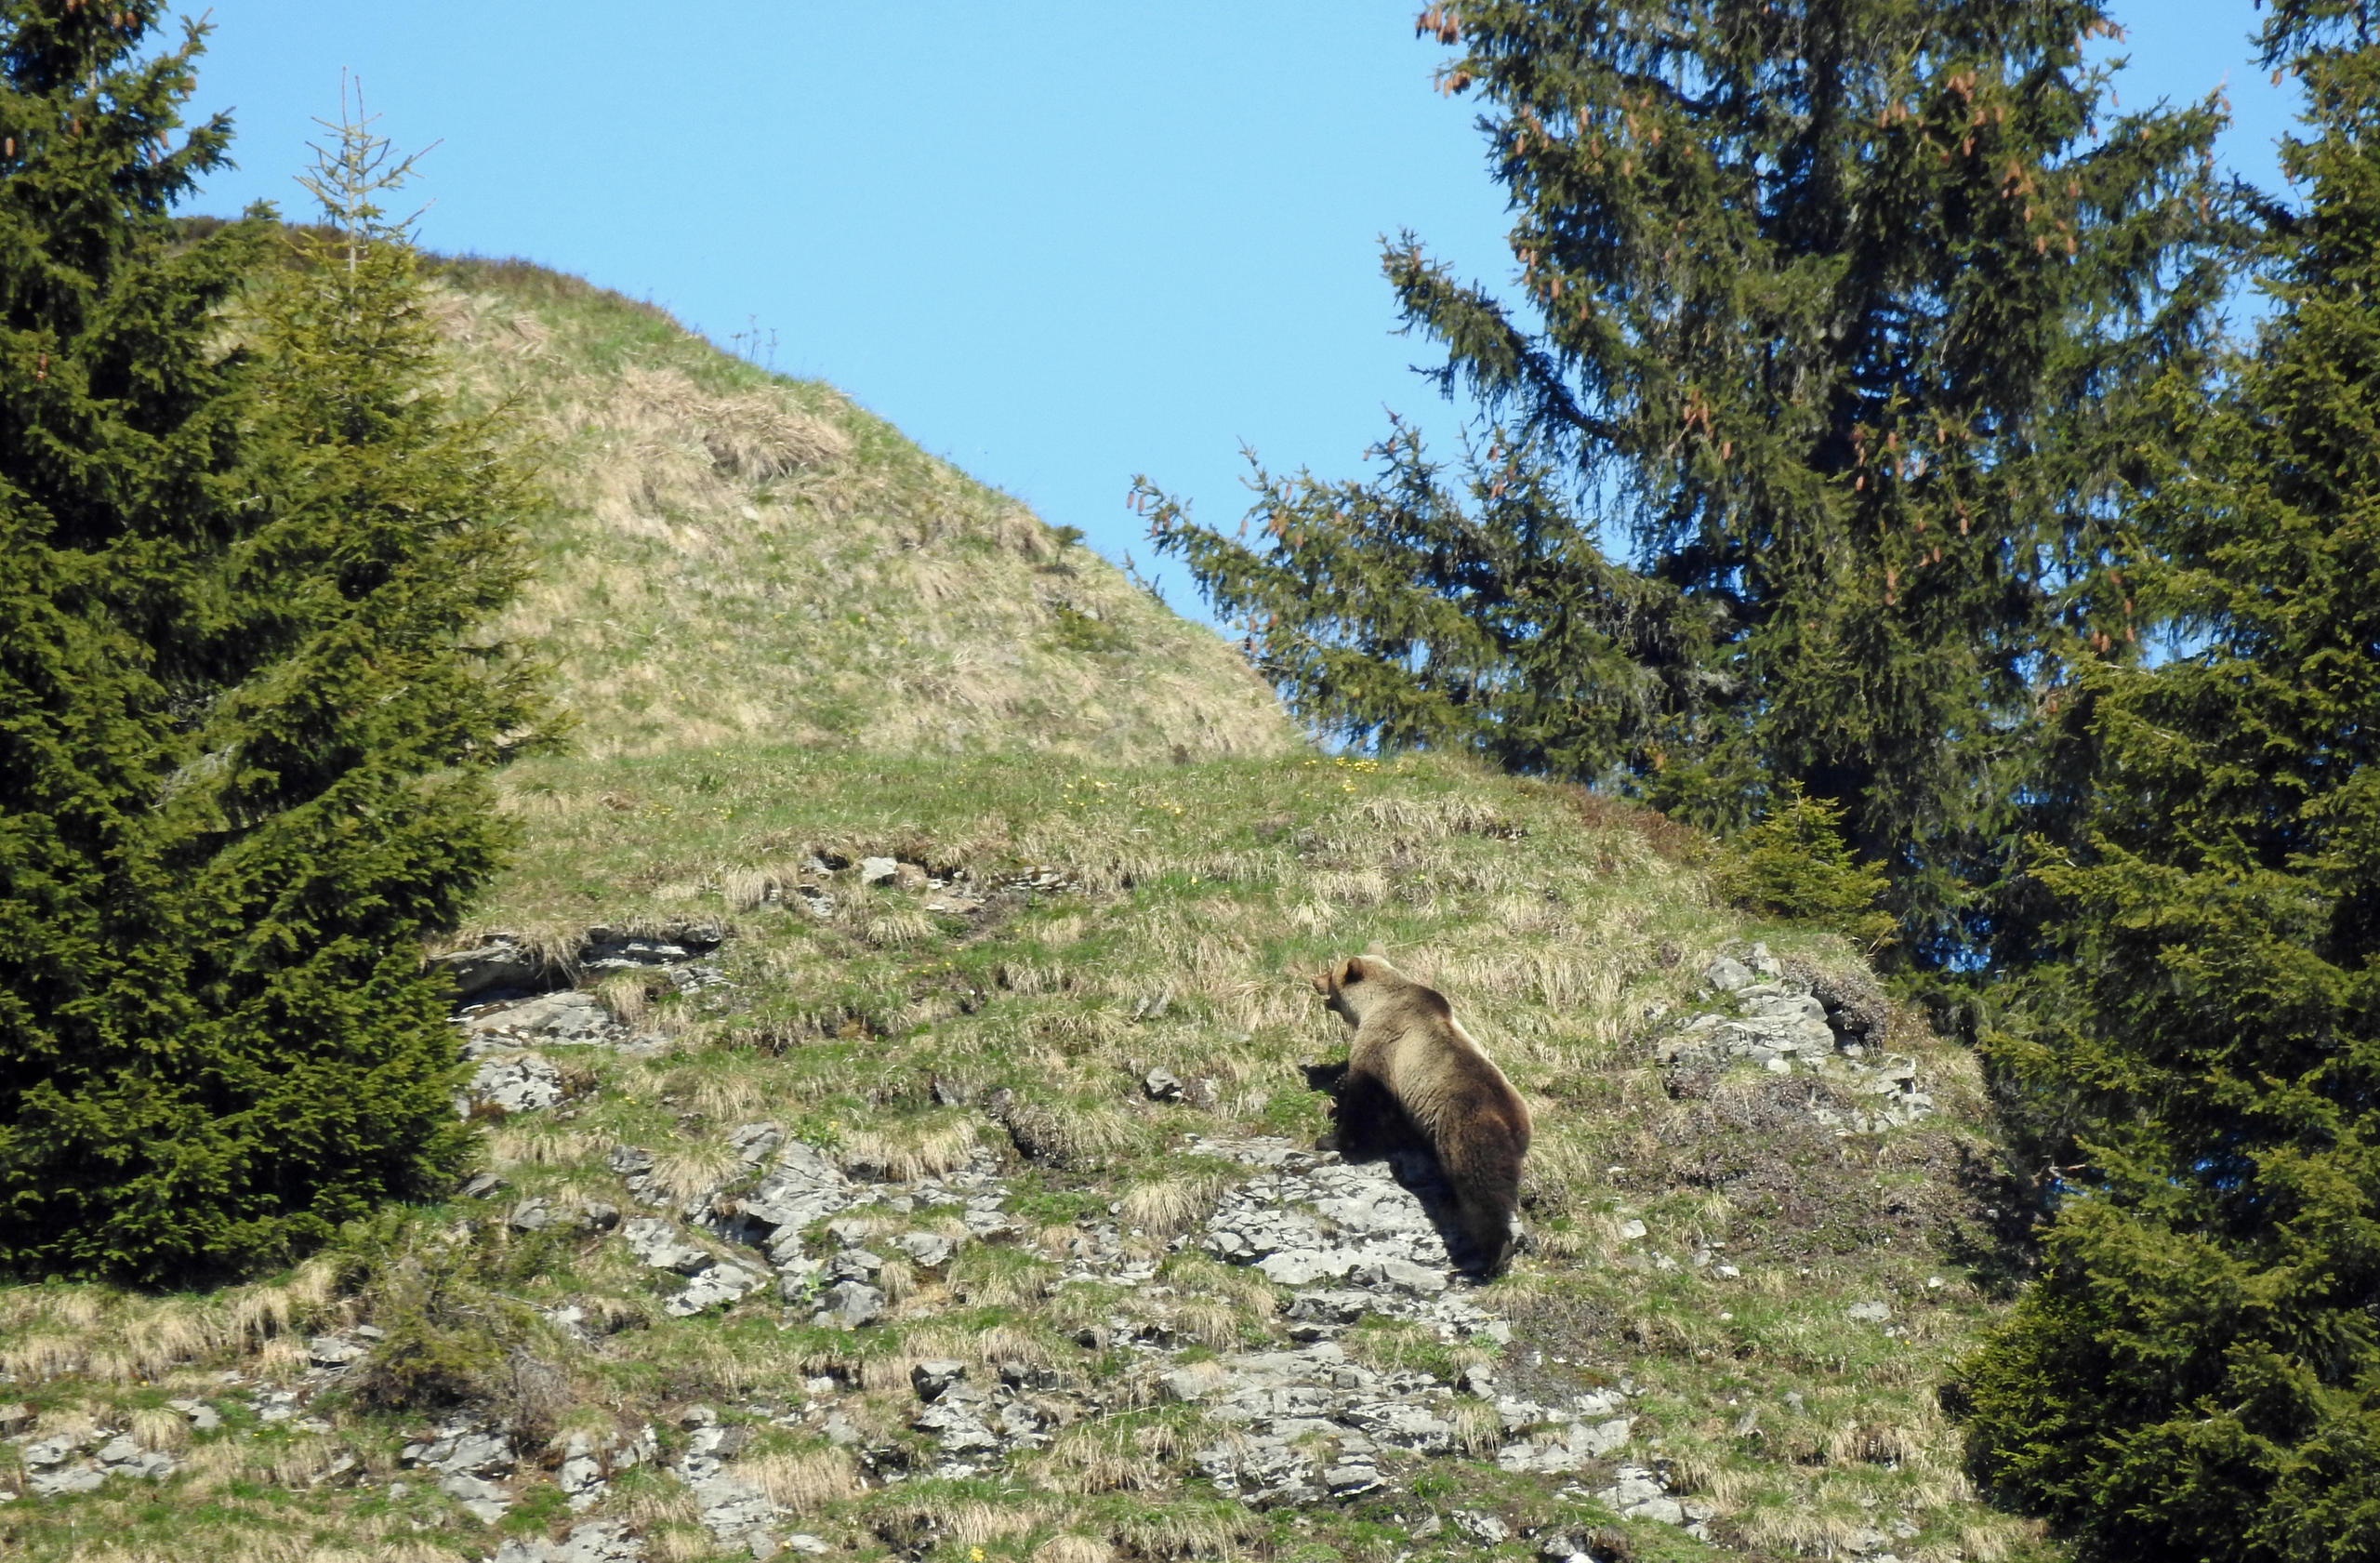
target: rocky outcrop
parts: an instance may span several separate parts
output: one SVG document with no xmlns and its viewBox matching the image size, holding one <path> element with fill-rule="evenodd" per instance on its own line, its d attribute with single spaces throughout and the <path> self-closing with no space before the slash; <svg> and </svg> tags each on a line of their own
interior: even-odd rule
<svg viewBox="0 0 2380 1563">
<path fill-rule="evenodd" d="M 156 1480 L 171 1476 L 178 1466 L 172 1454 L 144 1448 L 126 1433 L 99 1430 L 79 1437 L 62 1434 L 21 1444 L 18 1452 L 29 1493 L 44 1498 L 97 1490 L 112 1478 Z"/>
<path fill-rule="evenodd" d="M 1884 1011 L 1880 996 L 1806 969 L 1792 974 L 1757 944 L 1746 962 L 1724 954 L 1704 968 L 1705 994 L 1717 1002 L 1675 1023 L 1655 1044 L 1656 1058 L 1673 1075 L 1751 1065 L 1778 1075 L 1811 1077 L 1831 1088 L 1809 1098 L 1810 1116 L 1842 1134 L 1876 1133 L 1918 1122 L 1937 1110 L 1932 1095 L 1921 1089 L 1916 1059 L 1883 1050 Z"/>
</svg>

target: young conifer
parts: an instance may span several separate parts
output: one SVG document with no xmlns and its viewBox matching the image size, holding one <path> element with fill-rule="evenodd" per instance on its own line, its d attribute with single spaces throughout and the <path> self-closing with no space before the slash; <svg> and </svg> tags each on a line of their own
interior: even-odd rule
<svg viewBox="0 0 2380 1563">
<path fill-rule="evenodd" d="M 2310 200 L 2277 225 L 2266 286 L 2276 307 L 2233 392 L 2193 434 L 2187 476 L 2164 486 L 2173 557 L 2139 588 L 2204 639 L 2201 647 L 2154 669 L 2095 669 L 2073 716 L 2092 755 L 2089 826 L 2080 851 L 2045 854 L 2039 877 L 2060 899 L 2062 971 L 2036 984 L 2026 1044 L 2002 1044 L 2014 1076 L 2080 1117 L 2039 1281 L 1964 1370 L 1970 1464 L 1980 1480 L 2073 1533 L 2089 1558 L 2269 1560 L 2370 1556 L 2380 1519 L 2380 10 L 2368 0 L 2283 0 L 2262 34 L 2268 62 L 2294 72 L 2307 92 L 2307 137 L 2284 145 L 2284 166 Z"/>
<path fill-rule="evenodd" d="M 381 1200 L 430 1190 L 455 1162 L 455 1042 L 418 956 L 421 934 L 454 920 L 502 843 L 483 777 L 536 722 L 522 670 L 469 635 L 519 578 L 520 559 L 505 517 L 520 488 L 483 428 L 454 419 L 434 393 L 421 290 L 408 249 L 365 224 L 358 265 L 266 266 L 271 226 L 256 219 L 179 245 L 166 205 L 220 159 L 229 129 L 219 119 L 171 145 L 200 39 L 144 63 L 140 45 L 157 7 L 0 0 L 0 154 L 16 160 L 0 190 L 0 281 L 11 374 L 0 380 L 0 1270 L 158 1279 L 271 1264 Z"/>
<path fill-rule="evenodd" d="M 2128 656 L 2134 627 L 2108 499 L 2158 430 L 2147 389 L 2169 375 L 2195 384 L 2207 309 L 2222 284 L 2208 147 L 2218 120 L 2213 105 L 2108 117 L 2104 78 L 2083 51 L 2113 27 L 2088 0 L 1712 0 L 1684 7 L 1623 0 L 1445 0 L 1421 24 L 1464 51 L 1442 72 L 1445 90 L 1480 95 L 1497 175 L 1512 194 L 1513 293 L 1461 282 L 1408 235 L 1384 258 L 1408 324 L 1447 350 L 1437 378 L 1492 419 L 1462 494 L 1441 483 L 1411 439 L 1393 440 L 1371 484 L 1261 480 L 1256 547 L 1198 525 L 1156 495 L 1158 546 L 1184 557 L 1221 611 L 1247 622 L 1255 654 L 1301 713 L 1357 738 L 1463 744 L 1520 765 L 1622 785 L 1712 826 L 1743 825 L 1786 780 L 1844 808 L 1850 844 L 1893 875 L 1895 902 L 1921 953 L 1939 960 L 1996 931 L 1959 920 L 2015 834 L 2014 799 L 2043 802 L 2034 705 L 2073 661 Z M 1603 555 L 1606 536 L 1633 544 L 1633 570 Z"/>
</svg>

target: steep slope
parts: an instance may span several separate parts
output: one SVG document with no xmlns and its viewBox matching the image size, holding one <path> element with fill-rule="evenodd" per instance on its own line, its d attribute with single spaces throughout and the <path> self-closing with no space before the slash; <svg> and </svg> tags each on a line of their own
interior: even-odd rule
<svg viewBox="0 0 2380 1563">
<path fill-rule="evenodd" d="M 1285 752 L 1294 737 L 1268 692 L 1212 633 L 1178 618 L 1088 549 L 1069 544 L 1019 504 L 933 458 L 826 385 L 775 378 L 690 335 L 662 312 L 549 272 L 515 263 L 448 262 L 441 318 L 462 381 L 480 400 L 508 402 L 520 413 L 549 474 L 556 503 L 533 523 L 543 568 L 501 632 L 541 647 L 556 663 L 562 696 L 582 716 L 581 751 L 601 758 L 747 738 L 946 752 L 998 747 L 1118 760 Z"/>
<path fill-rule="evenodd" d="M 527 847 L 476 923 L 444 950 L 469 1061 L 457 1105 L 483 1128 L 487 1170 L 436 1208 L 391 1212 L 290 1274 L 168 1299 L 66 1285 L 0 1288 L 0 1548 L 32 1559 L 698 1559 L 787 1556 L 1066 1563 L 1224 1556 L 1295 1559 L 2033 1556 L 2054 1551 L 1968 1488 L 1936 1388 L 2005 1285 L 1986 1107 L 1972 1061 L 1889 1003 L 1835 935 L 1752 921 L 1711 894 L 1701 842 L 1642 811 L 1432 758 L 1384 762 L 1301 751 L 1223 648 L 1084 557 L 1071 567 L 1033 523 L 817 390 L 763 384 L 639 311 L 536 273 L 483 268 L 453 296 L 450 323 L 482 392 L 518 392 L 578 463 L 573 504 L 543 521 L 549 570 L 515 628 L 554 649 L 589 742 L 509 778 Z M 1527 1098 L 1539 1124 L 1524 1194 L 1531 1244 L 1506 1278 L 1478 1286 L 1451 1265 L 1427 1159 L 1351 1166 L 1312 1148 L 1329 1118 L 1308 1071 L 1345 1053 L 1304 975 L 1369 947 L 1439 987 Z M 963 703 L 894 676 L 932 660 L 1017 676 Z M 727 428 L 775 452 L 776 476 L 746 478 L 703 437 Z M 962 518 L 904 551 L 901 518 Z M 826 616 L 864 578 L 869 621 Z M 968 563 L 932 616 L 922 582 Z M 635 410 L 701 395 L 690 422 Z"/>
</svg>

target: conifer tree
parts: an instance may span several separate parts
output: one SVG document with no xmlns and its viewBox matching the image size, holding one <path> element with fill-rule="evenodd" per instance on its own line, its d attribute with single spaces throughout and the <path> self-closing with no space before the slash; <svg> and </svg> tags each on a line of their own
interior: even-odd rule
<svg viewBox="0 0 2380 1563">
<path fill-rule="evenodd" d="M 144 60 L 156 7 L 0 0 L 0 289 L 9 375 L 0 378 L 0 1271 L 162 1280 L 272 1264 L 383 1199 L 426 1191 L 455 1164 L 455 1041 L 419 959 L 419 936 L 453 921 L 502 845 L 483 779 L 538 721 L 531 689 L 512 659 L 469 638 L 521 570 L 506 511 L 520 488 L 482 428 L 453 418 L 428 379 L 430 341 L 409 249 L 364 223 L 357 266 L 267 266 L 272 227 L 259 217 L 180 243 L 168 205 L 223 158 L 229 126 L 218 117 L 173 143 L 202 35 Z"/>
<path fill-rule="evenodd" d="M 1620 785 L 1723 829 L 1748 822 L 1788 780 L 1841 807 L 1858 855 L 1885 863 L 1914 946 L 1937 960 L 1997 934 L 1964 903 L 2015 840 L 2014 798 L 2043 802 L 2034 708 L 2074 660 L 2128 656 L 2135 621 L 2109 500 L 2157 433 L 2152 386 L 2196 381 L 2223 255 L 2207 152 L 2218 117 L 2212 104 L 2107 117 L 2104 73 L 2083 62 L 2087 42 L 2114 29 L 2089 0 L 1446 0 L 1422 14 L 1422 28 L 1461 47 L 1441 86 L 1483 97 L 1495 172 L 1512 194 L 1513 295 L 1460 280 L 1408 234 L 1383 258 L 1408 325 L 1446 350 L 1435 378 L 1488 419 L 1461 484 L 1448 484 L 1408 437 L 1391 441 L 1369 484 L 1259 478 L 1257 546 L 1204 526 L 1147 488 L 1158 546 L 1180 555 L 1302 715 L 1358 738 L 1468 745 L 1518 765 Z M 1605 557 L 1605 538 L 1627 541 L 1630 565 Z"/>
<path fill-rule="evenodd" d="M 2280 0 L 2261 34 L 2268 63 L 2294 71 L 2307 93 L 2306 135 L 2283 145 L 2283 166 L 2308 203 L 2276 224 L 2265 283 L 2275 308 L 2232 391 L 2189 434 L 2184 475 L 2162 488 L 2173 556 L 2137 583 L 2148 603 L 2200 631 L 2203 644 L 2155 669 L 2094 669 L 2071 714 L 2090 767 L 2088 832 L 2073 852 L 2045 853 L 2039 877 L 2060 900 L 2059 968 L 2033 984 L 2027 1039 L 1999 1044 L 2015 1077 L 2080 1114 L 2039 1280 L 1964 1370 L 1969 1461 L 1979 1479 L 2074 1534 L 2087 1558 L 2265 1560 L 2370 1557 L 2380 1539 L 2380 10 L 2368 0 Z"/>
</svg>

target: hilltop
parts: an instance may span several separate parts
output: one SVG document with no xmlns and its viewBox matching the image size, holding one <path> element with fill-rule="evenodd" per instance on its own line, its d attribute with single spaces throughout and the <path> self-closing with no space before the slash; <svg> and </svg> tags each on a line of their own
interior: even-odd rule
<svg viewBox="0 0 2380 1563">
<path fill-rule="evenodd" d="M 1712 893 L 1710 843 L 1630 805 L 1432 756 L 1385 762 L 1307 748 L 1228 646 L 824 386 L 786 382 L 713 351 L 654 311 L 529 267 L 453 262 L 440 308 L 464 391 L 517 406 L 556 474 L 536 583 L 501 632 L 545 649 L 581 725 L 577 752 L 515 767 L 504 799 L 526 831 L 519 863 L 435 960 L 453 976 L 469 1060 L 456 1104 L 483 1130 L 485 1169 L 437 1207 L 391 1212 L 286 1275 L 172 1298 L 60 1284 L 0 1289 L 0 1540 L 29 1559 L 693 1559 L 788 1556 L 1068 1563 L 1226 1556 L 1285 1558 L 2025 1557 L 2051 1550 L 1970 1490 L 1936 1392 L 1946 1367 L 2003 1304 L 2007 1274 L 1987 1103 L 1972 1059 L 1889 1000 L 1840 935 L 1748 917 Z M 1443 988 L 1538 1119 L 1524 1199 L 1531 1244 L 1505 1278 L 1475 1286 L 1448 1263 L 1427 1164 L 1349 1166 L 1312 1148 L 1329 1119 L 1307 1073 L 1346 1045 L 1303 975 L 1368 947 Z"/>
<path fill-rule="evenodd" d="M 913 444 L 827 385 L 771 376 L 688 333 L 659 310 L 519 262 L 449 261 L 440 319 L 461 386 L 477 404 L 505 403 L 520 417 L 545 469 L 555 503 L 530 518 L 540 570 L 499 633 L 536 646 L 554 663 L 562 701 L 580 715 L 579 753 L 599 760 L 742 740 L 960 752 L 996 747 L 1118 761 L 1286 752 L 1295 738 L 1267 690 L 1213 634 L 1178 617 L 1092 551 Z"/>
</svg>

